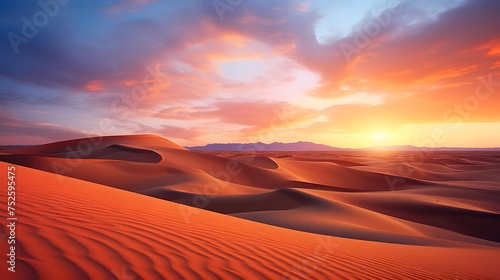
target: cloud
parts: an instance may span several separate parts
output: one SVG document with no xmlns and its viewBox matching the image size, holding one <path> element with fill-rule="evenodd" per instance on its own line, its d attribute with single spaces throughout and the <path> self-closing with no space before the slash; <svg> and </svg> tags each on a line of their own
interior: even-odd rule
<svg viewBox="0 0 500 280">
<path fill-rule="evenodd" d="M 218 19 L 210 0 L 200 3 L 191 1 L 182 6 L 151 4 L 160 9 L 165 9 L 166 15 L 145 18 L 129 17 L 120 18 L 113 26 L 108 21 L 96 33 L 80 32 L 82 28 L 75 25 L 68 27 L 63 20 L 65 11 L 61 10 L 62 18 L 54 17 L 54 23 L 45 27 L 43 31 L 28 44 L 19 56 L 11 56 L 6 40 L 0 47 L 5 51 L 2 60 L 5 66 L 0 68 L 0 75 L 25 82 L 48 86 L 80 89 L 97 80 L 116 85 L 125 80 L 141 79 L 148 65 L 177 58 L 199 71 L 213 71 L 213 63 L 210 58 L 235 50 L 234 44 L 241 44 L 242 40 L 254 40 L 262 42 L 322 76 L 322 86 L 311 94 L 326 97 L 335 95 L 343 82 L 351 82 L 354 76 L 382 82 L 413 83 L 443 69 L 435 69 L 438 63 L 428 65 L 426 61 L 440 61 L 439 65 L 448 65 L 460 68 L 479 56 L 471 48 L 498 37 L 498 26 L 495 12 L 499 5 L 494 1 L 470 1 L 454 9 L 444 12 L 435 21 L 412 23 L 422 15 L 418 5 L 405 4 L 398 13 L 391 13 L 389 22 L 374 36 L 370 36 L 368 46 L 357 49 L 352 59 L 348 59 L 342 49 L 342 43 L 354 44 L 360 32 L 354 32 L 350 36 L 321 45 L 315 38 L 315 25 L 321 17 L 315 10 L 304 10 L 304 1 L 278 1 L 250 2 L 238 7 L 233 16 L 222 22 Z M 362 31 L 388 10 L 368 17 L 358 25 Z M 148 1 L 128 1 L 124 5 L 147 7 Z M 468 53 L 462 63 L 452 60 L 468 49 Z M 206 80 L 214 79 L 212 75 L 197 75 Z M 99 13 L 99 7 L 91 6 L 86 9 Z M 76 14 L 68 5 L 67 15 Z M 85 42 L 79 37 L 79 33 L 86 33 Z M 465 39 L 461 32 L 473 34 Z M 232 53 L 228 59 L 234 59 L 237 54 Z M 414 64 L 420 58 L 422 63 Z M 175 80 L 184 77 L 171 77 Z M 77 13 L 76 18 L 83 17 Z"/>
<path fill-rule="evenodd" d="M 1 144 L 6 145 L 20 145 L 39 144 L 64 140 L 86 137 L 92 136 L 76 129 L 70 128 L 48 123 L 30 122 L 21 119 L 8 111 L 2 111 L 0 114 L 0 126 L 2 129 L 0 130 Z"/>
<path fill-rule="evenodd" d="M 358 77 L 368 79 L 375 84 L 386 87 L 390 84 L 400 87 L 413 87 L 440 82 L 454 82 L 460 79 L 466 79 L 470 80 L 478 76 L 491 72 L 495 60 L 487 54 L 495 46 L 495 42 L 500 35 L 499 22 L 496 11 L 500 8 L 500 4 L 496 1 L 469 1 L 464 4 L 453 9 L 441 13 L 436 20 L 414 25 L 392 37 L 388 37 L 384 40 L 367 48 L 353 64 L 349 74 Z M 401 13 L 391 26 L 394 31 L 406 17 L 411 17 L 411 10 L 405 13 Z M 485 46 L 484 50 L 478 50 L 477 46 Z"/>
<path fill-rule="evenodd" d="M 91 81 L 86 84 L 85 85 L 85 90 L 88 91 L 100 91 L 104 89 L 104 86 L 102 81 L 96 80 L 92 80 L 94 81 Z"/>
<path fill-rule="evenodd" d="M 218 101 L 213 103 L 212 106 L 189 108 L 180 106 L 165 108 L 152 116 L 155 117 L 170 120 L 188 120 L 192 121 L 203 120 L 215 120 L 221 123 L 237 125 L 248 127 L 253 131 L 269 128 L 275 126 L 290 126 L 309 119 L 314 112 L 314 110 L 303 108 L 299 106 L 292 105 L 286 102 L 257 100 L 245 102 L 239 101 Z"/>
<path fill-rule="evenodd" d="M 499 49 L 500 27 L 497 12 L 500 8 L 499 1 L 398 1 L 394 7 L 386 3 L 375 7 L 346 35 L 330 34 L 329 39 L 318 42 L 316 31 L 318 22 L 328 16 L 321 13 L 313 1 L 245 1 L 226 14 L 222 22 L 210 1 L 174 1 L 128 0 L 102 2 L 72 1 L 66 5 L 26 44 L 21 44 L 19 54 L 15 54 L 8 40 L 0 40 L 0 76 L 3 86 L 0 96 L 3 105 L 16 109 L 47 111 L 84 109 L 92 119 L 103 117 L 136 123 L 121 128 L 130 131 L 156 131 L 182 139 L 208 139 L 207 127 L 224 132 L 221 137 L 242 138 L 277 126 L 298 128 L 320 134 L 321 128 L 351 131 L 360 131 L 378 125 L 396 128 L 409 123 L 429 123 L 443 120 L 443 113 L 474 94 L 480 76 L 499 81 L 500 53 Z M 3 112 L 2 135 L 27 135 L 29 126 L 44 139 L 79 135 L 78 131 L 57 126 L 26 121 Z M 4 5 L 0 22 L 0 33 L 22 32 L 22 17 L 30 18 L 40 7 L 36 4 L 12 2 Z M 500 101 L 498 95 L 493 95 L 468 117 L 467 121 L 487 122 L 498 121 L 495 105 Z M 257 74 L 239 79 L 241 60 L 259 64 Z M 7 124 L 7 117 L 11 119 L 17 126 Z M 286 119 L 278 112 L 288 112 Z M 140 93 L 146 98 L 133 98 Z M 303 78 L 311 72 L 313 77 Z"/>
<path fill-rule="evenodd" d="M 195 128 L 190 128 L 180 127 L 168 125 L 164 125 L 154 131 L 156 133 L 165 137 L 169 138 L 173 138 L 189 140 L 191 141 L 196 139 L 204 134 L 204 133 L 199 130 Z"/>
<path fill-rule="evenodd" d="M 500 97 L 496 94 L 500 89 L 500 79 L 492 80 L 495 85 L 484 83 L 490 79 L 476 80 L 468 86 L 460 86 L 460 92 L 454 87 L 444 89 L 439 88 L 418 94 L 406 94 L 394 95 L 385 99 L 385 102 L 377 104 L 355 104 L 333 105 L 321 111 L 329 118 L 328 126 L 339 128 L 347 132 L 360 132 L 378 128 L 394 130 L 408 124 L 452 123 L 457 124 L 468 122 L 499 122 L 497 105 L 500 101 Z"/>
</svg>

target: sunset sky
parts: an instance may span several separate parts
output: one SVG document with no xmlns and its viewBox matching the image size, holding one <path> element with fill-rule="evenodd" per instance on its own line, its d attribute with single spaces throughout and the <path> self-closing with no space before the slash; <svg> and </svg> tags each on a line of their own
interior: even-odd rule
<svg viewBox="0 0 500 280">
<path fill-rule="evenodd" d="M 322 0 L 314 1 L 272 0 L 199 0 L 167 1 L 157 0 L 95 1 L 41 0 L 48 3 L 45 9 L 36 1 L 10 1 L 2 3 L 0 29 L 3 38 L 0 43 L 0 144 L 37 144 L 95 135 L 150 133 L 159 134 L 181 145 L 236 142 L 284 142 L 309 141 L 340 147 L 361 147 L 385 145 L 500 147 L 500 1 L 489 0 L 453 1 Z"/>
</svg>

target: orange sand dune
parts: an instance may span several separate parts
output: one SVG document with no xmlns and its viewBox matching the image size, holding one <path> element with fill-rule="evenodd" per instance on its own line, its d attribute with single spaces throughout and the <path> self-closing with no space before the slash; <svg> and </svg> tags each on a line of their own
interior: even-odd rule
<svg viewBox="0 0 500 280">
<path fill-rule="evenodd" d="M 369 276 L 383 278 L 442 278 L 446 276 L 492 278 L 500 272 L 492 261 L 499 258 L 500 234 L 500 156 L 485 152 L 430 152 L 416 155 L 410 152 L 353 151 L 343 152 L 268 152 L 262 153 L 219 151 L 192 152 L 156 135 L 136 135 L 79 139 L 20 149 L 0 151 L 0 161 L 38 169 L 19 168 L 19 178 L 28 192 L 20 192 L 19 197 L 26 202 L 26 222 L 18 228 L 31 233 L 23 242 L 41 250 L 47 248 L 50 261 L 63 263 L 70 276 L 77 273 L 114 277 L 110 271 L 123 269 L 146 279 L 160 279 L 171 273 L 171 278 L 266 278 L 279 279 L 285 272 L 285 278 L 341 278 Z M 328 238 L 341 246 L 313 263 L 315 269 L 300 264 L 305 256 L 314 255 L 318 238 Z M 19 265 L 35 273 L 45 270 L 42 256 L 37 258 L 23 244 L 20 250 L 27 250 Z M 48 213 L 41 218 L 36 213 Z M 127 250 L 123 244 L 131 243 Z"/>
<path fill-rule="evenodd" d="M 6 271 L 6 263 L 2 262 L 0 279 L 280 279 L 361 279 L 365 278 L 384 279 L 472 279 L 494 279 L 499 275 L 498 260 L 500 256 L 498 249 L 486 246 L 470 245 L 465 248 L 405 245 L 372 242 L 326 236 L 286 229 L 207 211 L 67 177 L 62 181 L 52 174 L 18 166 L 16 171 L 18 191 L 17 251 L 16 273 Z M 8 213 L 1 207 L 0 214 L 3 221 Z M 7 193 L 2 189 L 0 200 L 5 201 Z M 0 183 L 5 186 L 6 178 L 1 176 Z M 1 163 L 0 168 L 6 170 L 8 164 Z M 7 249 L 2 241 L 2 253 Z"/>
</svg>

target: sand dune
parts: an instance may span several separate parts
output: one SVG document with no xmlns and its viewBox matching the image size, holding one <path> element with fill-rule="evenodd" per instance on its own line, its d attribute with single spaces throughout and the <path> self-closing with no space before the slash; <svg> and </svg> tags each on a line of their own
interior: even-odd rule
<svg viewBox="0 0 500 280">
<path fill-rule="evenodd" d="M 499 255 L 498 250 L 492 247 L 472 245 L 465 248 L 399 245 L 324 236 L 276 227 L 202 210 L 75 179 L 67 178 L 62 182 L 50 173 L 19 167 L 18 174 L 19 196 L 23 198 L 19 203 L 18 240 L 17 272 L 12 275 L 2 268 L 2 279 L 239 279 L 307 279 L 363 278 L 434 279 L 451 277 L 464 278 L 495 278 L 499 271 L 496 265 Z M 197 211 L 186 220 L 186 213 Z M 3 208 L 0 215 L 5 219 L 6 213 Z M 1 191 L 1 199 L 5 201 L 5 192 Z M 6 169 L 7 164 L 2 163 L 0 168 Z M 6 180 L 2 178 L 0 183 L 5 184 Z"/>
<path fill-rule="evenodd" d="M 342 152 L 269 152 L 256 154 L 248 152 L 192 152 L 155 135 L 138 135 L 74 140 L 20 149 L 0 151 L 0 160 L 5 170 L 7 162 L 18 166 L 19 204 L 19 241 L 19 279 L 53 279 L 56 274 L 67 279 L 110 279 L 121 273 L 143 279 L 205 279 L 209 278 L 280 279 L 388 278 L 440 279 L 448 277 L 494 279 L 500 272 L 496 264 L 500 256 L 500 204 L 499 156 L 486 153 L 448 152 L 428 154 L 423 162 L 402 162 L 401 158 L 409 157 L 406 152 L 392 153 L 362 151 Z M 0 211 L 4 221 L 6 208 Z"/>
</svg>

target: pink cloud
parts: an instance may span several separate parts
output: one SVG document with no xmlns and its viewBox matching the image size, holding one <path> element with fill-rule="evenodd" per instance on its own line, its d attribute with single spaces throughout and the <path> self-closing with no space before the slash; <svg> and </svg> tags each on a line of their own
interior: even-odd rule
<svg viewBox="0 0 500 280">
<path fill-rule="evenodd" d="M 0 126 L 1 128 L 0 133 L 1 145 L 26 145 L 41 144 L 58 141 L 93 136 L 73 128 L 70 128 L 54 124 L 48 123 L 32 122 L 24 120 L 8 111 L 4 110 L 0 112 Z"/>
</svg>

